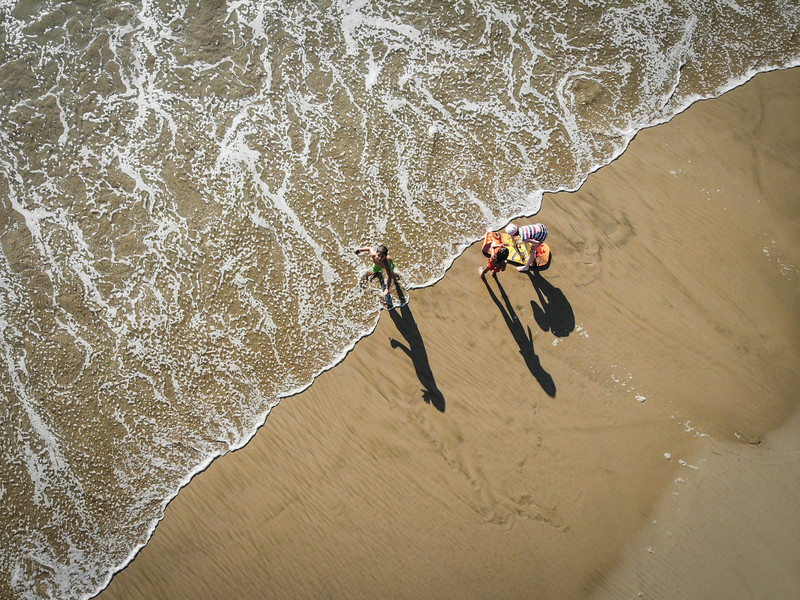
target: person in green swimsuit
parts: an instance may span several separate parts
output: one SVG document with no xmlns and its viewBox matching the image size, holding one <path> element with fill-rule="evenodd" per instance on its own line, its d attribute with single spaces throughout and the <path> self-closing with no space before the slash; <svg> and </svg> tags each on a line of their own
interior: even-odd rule
<svg viewBox="0 0 800 600">
<path fill-rule="evenodd" d="M 386 246 L 381 245 L 376 247 L 367 246 L 354 250 L 357 255 L 365 252 L 369 253 L 373 261 L 373 277 L 382 271 L 386 271 L 387 279 L 382 295 L 385 296 L 389 293 L 391 283 L 394 282 L 396 287 L 397 276 L 394 271 L 394 262 L 389 254 Z"/>
</svg>

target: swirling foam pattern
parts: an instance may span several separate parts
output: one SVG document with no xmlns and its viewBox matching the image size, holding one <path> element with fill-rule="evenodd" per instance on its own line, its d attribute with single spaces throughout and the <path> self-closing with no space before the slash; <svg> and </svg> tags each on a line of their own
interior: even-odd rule
<svg viewBox="0 0 800 600">
<path fill-rule="evenodd" d="M 426 285 L 440 278 L 452 259 L 487 229 L 538 210 L 542 191 L 576 188 L 591 171 L 618 156 L 637 130 L 670 117 L 698 98 L 717 95 L 762 70 L 797 64 L 799 19 L 797 2 L 589 1 L 407 0 L 182 2 L 166 0 L 71 2 L 0 1 L 0 382 L 3 400 L 0 475 L 0 589 L 4 598 L 62 598 L 92 595 L 147 541 L 167 502 L 187 479 L 215 457 L 246 442 L 281 397 L 305 386 L 375 325 L 376 301 L 357 281 L 366 264 L 351 249 L 366 242 L 388 243 L 408 285 Z"/>
</svg>

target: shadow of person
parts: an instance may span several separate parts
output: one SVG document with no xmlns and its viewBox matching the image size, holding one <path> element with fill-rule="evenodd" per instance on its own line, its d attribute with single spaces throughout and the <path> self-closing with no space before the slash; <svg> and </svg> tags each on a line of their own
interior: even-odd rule
<svg viewBox="0 0 800 600">
<path fill-rule="evenodd" d="M 528 275 L 537 294 L 540 305 L 531 299 L 531 305 L 535 320 L 542 330 L 551 332 L 558 337 L 567 337 L 575 328 L 575 317 L 571 306 L 563 292 L 551 284 L 538 272 L 527 272 Z"/>
<path fill-rule="evenodd" d="M 534 350 L 532 335 L 529 327 L 525 328 L 520 321 L 514 309 L 497 276 L 492 274 L 503 300 L 499 299 L 485 278 L 483 280 L 490 295 L 500 311 L 519 347 L 519 351 L 531 373 L 549 397 L 556 397 L 556 387 L 551 375 L 542 367 L 539 359 Z"/>
<path fill-rule="evenodd" d="M 410 357 L 418 378 L 423 387 L 422 392 L 424 401 L 432 405 L 441 412 L 445 412 L 445 400 L 437 385 L 429 363 L 425 346 L 409 305 L 405 304 L 399 308 L 388 311 L 398 330 L 405 340 L 407 345 L 393 338 L 390 343 L 393 348 L 400 348 Z"/>
</svg>

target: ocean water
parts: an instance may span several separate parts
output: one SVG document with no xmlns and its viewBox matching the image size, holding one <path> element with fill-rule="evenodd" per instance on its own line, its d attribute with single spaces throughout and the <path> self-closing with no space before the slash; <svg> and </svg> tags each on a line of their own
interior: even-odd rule
<svg viewBox="0 0 800 600">
<path fill-rule="evenodd" d="M 374 328 L 380 311 L 377 296 L 360 278 L 369 265 L 352 251 L 365 243 L 388 245 L 408 288 L 433 284 L 467 245 L 514 217 L 535 215 L 544 192 L 578 188 L 590 172 L 618 157 L 638 130 L 667 120 L 698 99 L 717 96 L 762 71 L 800 65 L 800 4 L 795 0 L 604 0 L 290 1 L 286 0 L 0 1 L 0 498 L 0 596 L 11 598 L 91 598 L 146 543 L 171 497 L 214 458 L 246 443 L 280 399 L 307 386 Z"/>
</svg>

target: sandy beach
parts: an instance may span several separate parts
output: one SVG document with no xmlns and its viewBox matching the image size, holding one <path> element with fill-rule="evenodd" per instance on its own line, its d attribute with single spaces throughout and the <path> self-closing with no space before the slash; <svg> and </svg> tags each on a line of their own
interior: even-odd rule
<svg viewBox="0 0 800 600">
<path fill-rule="evenodd" d="M 719 98 L 698 103 L 668 123 L 641 132 L 618 160 L 598 171 L 577 192 L 546 195 L 539 215 L 524 221 L 547 223 L 554 255 L 551 267 L 535 277 L 509 270 L 481 281 L 477 271 L 485 262 L 477 244 L 466 251 L 436 286 L 412 291 L 406 308 L 382 313 L 376 330 L 302 394 L 283 400 L 248 446 L 216 461 L 178 494 L 149 543 L 128 567 L 116 575 L 99 599 L 443 599 L 795 598 L 800 585 L 800 203 L 800 69 L 763 74 Z"/>
</svg>

